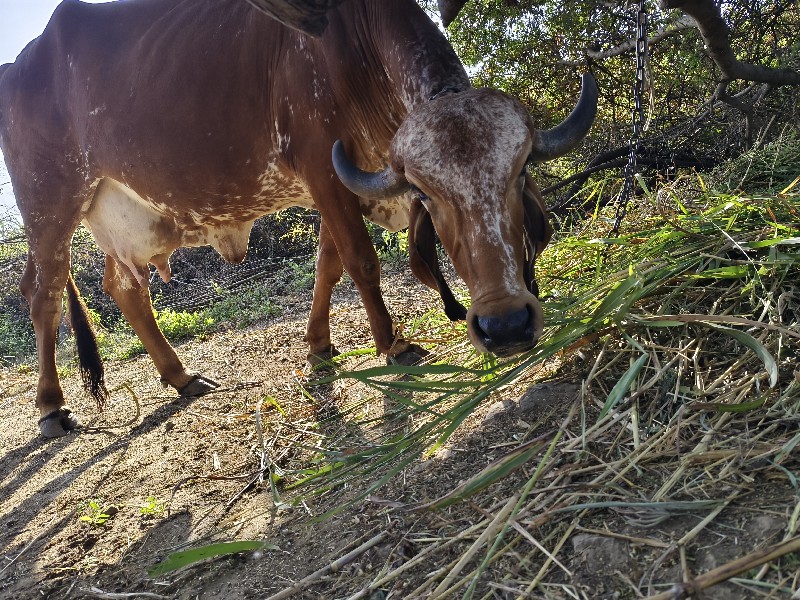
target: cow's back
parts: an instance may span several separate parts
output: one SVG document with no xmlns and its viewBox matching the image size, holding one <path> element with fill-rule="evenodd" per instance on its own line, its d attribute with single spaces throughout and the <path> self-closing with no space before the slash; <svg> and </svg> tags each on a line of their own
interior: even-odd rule
<svg viewBox="0 0 800 600">
<path fill-rule="evenodd" d="M 0 86 L 0 109 L 18 113 L 4 122 L 3 146 L 11 163 L 20 164 L 48 156 L 65 161 L 63 168 L 78 173 L 89 188 L 105 177 L 127 185 L 156 210 L 183 220 L 178 225 L 189 227 L 204 219 L 248 220 L 292 204 L 312 205 L 305 184 L 322 167 L 330 169 L 330 147 L 337 138 L 349 140 L 355 157 L 367 167 L 385 165 L 389 143 L 415 95 L 427 99 L 429 90 L 418 72 L 391 72 L 387 57 L 422 54 L 410 43 L 431 42 L 435 52 L 445 54 L 459 83 L 467 79 L 447 43 L 412 0 L 348 0 L 332 16 L 325 36 L 312 39 L 283 26 L 240 0 L 134 0 L 92 5 L 67 0 L 58 7 L 46 29 L 9 68 Z M 22 167 L 33 172 L 45 168 L 42 164 Z M 419 37 L 420 27 L 429 33 Z"/>
</svg>

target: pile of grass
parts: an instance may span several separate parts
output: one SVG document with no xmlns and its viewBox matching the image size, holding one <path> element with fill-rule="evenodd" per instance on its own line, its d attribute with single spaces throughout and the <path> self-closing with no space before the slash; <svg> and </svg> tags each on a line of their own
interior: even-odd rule
<svg viewBox="0 0 800 600">
<path fill-rule="evenodd" d="M 776 139 L 762 146 L 757 146 L 733 160 L 725 162 L 711 174 L 711 186 L 723 190 L 740 190 L 750 194 L 761 192 L 774 193 L 792 184 L 798 176 L 798 166 L 800 162 L 800 131 L 787 127 Z"/>
<path fill-rule="evenodd" d="M 796 585 L 796 561 L 778 558 L 799 549 L 800 500 L 787 507 L 790 522 L 775 553 L 696 578 L 684 563 L 684 587 L 659 587 L 657 567 L 680 556 L 719 515 L 729 515 L 738 499 L 754 494 L 768 481 L 797 489 L 800 412 L 800 303 L 800 221 L 797 182 L 770 196 L 752 197 L 706 193 L 692 204 L 705 208 L 686 210 L 670 188 L 659 189 L 659 199 L 673 197 L 673 210 L 628 220 L 626 232 L 615 240 L 601 237 L 605 224 L 600 218 L 585 231 L 551 245 L 537 266 L 548 328 L 536 348 L 514 360 L 495 362 L 470 350 L 461 332 L 432 317 L 405 331 L 420 341 L 437 341 L 438 354 L 426 365 L 381 367 L 340 371 L 306 388 L 318 400 L 336 386 L 351 387 L 359 401 L 341 408 L 328 423 L 315 412 L 304 419 L 284 407 L 287 420 L 271 418 L 263 425 L 271 446 L 287 449 L 272 456 L 274 480 L 307 498 L 347 488 L 363 499 L 459 437 L 459 427 L 484 403 L 517 397 L 534 382 L 555 378 L 578 381 L 581 392 L 574 401 L 535 420 L 507 453 L 432 502 L 397 505 L 403 515 L 447 508 L 439 530 L 413 532 L 418 554 L 398 566 L 389 560 L 377 576 L 363 580 L 355 600 L 413 579 L 419 586 L 401 593 L 410 598 L 493 597 L 501 590 L 510 597 L 588 597 L 573 583 L 562 555 L 572 537 L 587 530 L 637 543 L 655 553 L 640 579 L 629 581 L 630 595 L 674 598 L 751 570 L 736 583 L 748 590 L 770 590 L 778 597 Z M 632 538 L 625 526 L 651 526 L 687 512 L 698 516 L 699 524 L 678 540 Z M 312 467 L 291 469 L 302 461 L 282 461 L 290 447 L 312 449 Z M 365 407 L 383 402 L 391 408 L 379 416 Z M 352 589 L 351 577 L 341 579 L 341 590 Z"/>
</svg>

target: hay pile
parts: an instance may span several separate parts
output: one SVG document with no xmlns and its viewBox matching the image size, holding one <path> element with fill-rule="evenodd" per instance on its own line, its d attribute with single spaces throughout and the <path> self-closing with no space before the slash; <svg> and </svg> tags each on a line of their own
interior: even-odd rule
<svg viewBox="0 0 800 600">
<path fill-rule="evenodd" d="M 358 489 L 364 499 L 401 475 L 414 477 L 416 460 L 440 456 L 442 447 L 463 443 L 457 428 L 488 402 L 514 398 L 534 382 L 554 378 L 576 382 L 580 391 L 570 400 L 528 416 L 526 432 L 495 445 L 494 460 L 434 499 L 393 502 L 384 515 L 416 523 L 401 534 L 416 550 L 402 561 L 394 553 L 374 577 L 340 577 L 330 597 L 479 598 L 590 598 L 621 597 L 682 598 L 695 591 L 728 581 L 723 597 L 798 597 L 798 568 L 800 501 L 798 490 L 800 427 L 800 303 L 800 217 L 792 187 L 762 198 L 705 194 L 703 210 L 685 210 L 675 195 L 675 211 L 642 216 L 617 240 L 583 235 L 554 244 L 543 258 L 545 309 L 550 326 L 539 346 L 518 360 L 497 364 L 473 353 L 464 343 L 454 344 L 425 366 L 360 369 L 337 373 L 320 383 L 362 387 L 360 403 L 339 409 L 360 437 L 348 436 L 348 426 L 314 440 L 318 468 L 280 469 L 286 483 L 298 483 L 306 498 L 346 487 Z M 735 532 L 753 519 L 755 506 L 780 526 L 764 539 Z M 433 317 L 414 325 L 419 340 L 464 337 Z M 635 559 L 603 568 L 603 539 L 618 543 Z M 380 417 L 365 408 L 382 398 L 398 409 Z M 706 547 L 734 544 L 709 564 Z M 599 560 L 601 568 L 587 571 L 586 564 Z"/>
</svg>

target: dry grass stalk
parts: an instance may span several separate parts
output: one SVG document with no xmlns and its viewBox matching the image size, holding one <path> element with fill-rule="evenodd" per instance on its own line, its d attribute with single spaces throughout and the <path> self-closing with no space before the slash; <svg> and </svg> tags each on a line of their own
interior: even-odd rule
<svg viewBox="0 0 800 600">
<path fill-rule="evenodd" d="M 668 591 L 647 598 L 647 600 L 681 600 L 719 583 L 730 579 L 742 573 L 783 556 L 787 554 L 800 551 L 800 537 L 796 537 L 765 549 L 757 551 L 728 563 L 701 575 L 689 582 L 677 583 Z"/>
<path fill-rule="evenodd" d="M 336 560 L 306 577 L 296 582 L 291 586 L 267 598 L 266 600 L 285 600 L 294 596 L 301 591 L 317 582 L 325 576 L 329 574 L 338 572 L 345 566 L 381 542 L 388 537 L 389 531 L 383 531 L 368 540 L 353 550 Z"/>
</svg>

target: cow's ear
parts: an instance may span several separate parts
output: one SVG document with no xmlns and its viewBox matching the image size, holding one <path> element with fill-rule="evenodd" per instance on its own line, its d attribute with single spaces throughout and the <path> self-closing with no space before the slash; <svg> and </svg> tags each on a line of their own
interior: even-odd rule
<svg viewBox="0 0 800 600">
<path fill-rule="evenodd" d="M 418 199 L 414 199 L 411 206 L 408 238 L 410 265 L 413 273 L 422 283 L 438 291 L 442 299 L 447 317 L 452 321 L 465 320 L 467 311 L 455 298 L 440 270 L 436 248 L 436 233 L 429 213 Z"/>
<path fill-rule="evenodd" d="M 535 184 L 528 175 L 523 193 L 524 223 L 526 260 L 524 276 L 526 284 L 531 292 L 538 297 L 539 293 L 538 286 L 535 279 L 534 266 L 536 258 L 542 253 L 552 237 L 553 231 L 541 194 Z"/>
<path fill-rule="evenodd" d="M 414 199 L 411 204 L 409 221 L 408 238 L 410 265 L 412 272 L 420 282 L 433 289 L 439 289 L 430 264 L 432 259 L 431 254 L 436 258 L 435 243 L 435 233 L 429 213 L 418 199 Z"/>
</svg>

